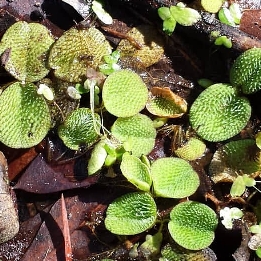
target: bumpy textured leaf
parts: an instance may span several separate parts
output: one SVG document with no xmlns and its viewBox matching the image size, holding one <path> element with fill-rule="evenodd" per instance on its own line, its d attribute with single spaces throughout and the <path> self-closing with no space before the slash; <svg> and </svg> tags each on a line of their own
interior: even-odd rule
<svg viewBox="0 0 261 261">
<path fill-rule="evenodd" d="M 232 137 L 240 132 L 246 125 L 250 117 L 251 113 L 251 107 L 249 102 L 247 98 L 238 96 L 235 89 L 228 85 L 224 84 L 214 84 L 202 92 L 192 105 L 190 111 L 190 121 L 193 127 L 202 138 L 211 141 L 220 141 L 225 140 Z"/>
<path fill-rule="evenodd" d="M 177 156 L 186 160 L 190 160 L 188 161 L 194 160 L 202 156 L 205 151 L 206 147 L 205 143 L 200 140 L 196 138 L 192 138 L 188 140 L 188 142 L 174 151 Z"/>
<path fill-rule="evenodd" d="M 166 197 L 173 198 L 180 198 L 187 197 L 193 194 L 197 189 L 199 185 L 199 178 L 197 174 L 193 169 L 189 163 L 182 159 L 176 158 L 161 158 L 153 162 L 151 166 L 151 173 L 153 184 L 154 192 L 156 196 Z"/>
<path fill-rule="evenodd" d="M 117 48 L 121 54 L 121 60 L 128 59 L 132 59 L 136 66 L 145 68 L 150 66 L 158 62 L 161 58 L 164 52 L 163 44 L 164 46 L 163 38 L 160 36 L 153 26 L 143 25 L 132 29 L 126 34 L 136 41 L 142 48 L 136 48 L 133 43 L 128 39 L 122 39 Z"/>
<path fill-rule="evenodd" d="M 179 96 L 172 92 L 168 87 L 164 88 L 156 87 L 152 87 L 149 93 L 149 99 L 146 105 L 147 110 L 151 113 L 158 116 L 162 117 L 173 118 L 181 117 L 187 110 L 187 105 L 186 101 Z"/>
<path fill-rule="evenodd" d="M 152 227 L 156 221 L 157 211 L 156 205 L 154 199 L 147 193 L 137 192 L 126 194 L 118 198 L 110 204 L 108 208 L 106 213 L 105 224 L 106 228 L 113 233 L 121 235 L 132 235 L 140 233 Z"/>
<path fill-rule="evenodd" d="M 230 81 L 232 85 L 241 88 L 243 93 L 248 94 L 253 93 L 261 89 L 261 48 L 253 48 L 251 49 L 246 51 L 237 58 L 234 63 L 231 69 L 230 74 Z"/>
<path fill-rule="evenodd" d="M 103 87 L 102 96 L 105 108 L 112 114 L 118 117 L 129 117 L 134 115 L 141 111 L 145 106 L 146 102 L 148 98 L 148 91 L 146 86 L 139 75 L 129 70 L 120 70 L 115 72 L 108 76 L 104 83 Z"/>
<path fill-rule="evenodd" d="M 55 70 L 55 76 L 66 81 L 71 82 L 79 82 L 86 78 L 86 73 L 87 67 L 95 68 L 102 63 L 102 59 L 104 55 L 109 55 L 111 52 L 111 47 L 109 43 L 104 36 L 98 29 L 91 27 L 92 28 L 77 30 L 79 29 L 72 28 L 65 32 L 55 43 L 50 51 L 49 62 L 50 67 Z"/>
<path fill-rule="evenodd" d="M 31 147 L 39 143 L 45 136 L 49 130 L 51 122 L 50 114 L 47 103 L 43 97 L 37 94 L 36 87 L 34 84 L 30 83 L 23 85 L 22 83 L 16 82 L 6 88 L 0 97 L 0 141 L 6 145 L 13 148 L 26 148 Z"/>
<path fill-rule="evenodd" d="M 142 163 L 140 159 L 128 153 L 124 153 L 122 159 L 122 161 L 120 167 L 122 173 L 128 180 L 130 182 L 140 189 L 141 190 L 149 192 L 150 188 L 152 182 L 149 169 L 147 165 L 143 163 Z"/>
<path fill-rule="evenodd" d="M 153 149 L 155 141 L 156 135 L 156 131 L 150 118 L 142 114 L 138 114 L 131 117 L 122 118 L 118 118 L 114 123 L 111 129 L 112 135 L 117 138 L 121 142 L 122 142 L 125 150 L 131 152 L 135 156 L 139 157 L 143 154 L 146 155 Z"/>
<path fill-rule="evenodd" d="M 217 13 L 221 7 L 223 3 L 223 0 L 211 0 L 213 1 L 205 0 L 201 0 L 201 4 L 204 9 L 208 12 L 213 13 Z"/>
<path fill-rule="evenodd" d="M 255 145 L 255 140 L 251 139 L 245 139 L 230 142 L 221 147 L 214 153 L 213 158 L 210 164 L 209 171 L 212 179 L 215 183 L 220 182 L 233 182 L 238 175 L 238 173 L 250 174 L 254 177 L 258 176 L 261 170 L 260 163 L 260 152 L 259 148 Z"/>
<path fill-rule="evenodd" d="M 73 150 L 78 150 L 80 146 L 84 145 L 88 146 L 94 143 L 97 139 L 99 135 L 98 133 L 100 128 L 100 119 L 98 114 L 94 114 L 94 118 L 90 108 L 80 108 L 75 110 L 68 116 L 63 124 L 59 126 L 58 133 L 59 136 L 63 141 L 66 146 Z"/>
<path fill-rule="evenodd" d="M 168 245 L 164 246 L 161 252 L 162 256 L 163 257 L 158 260 L 163 261 L 170 261 L 168 260 L 175 261 L 215 261 L 218 259 L 217 258 L 214 252 L 210 248 L 206 248 L 199 251 L 193 251 L 186 249 L 185 249 L 180 246 L 176 244 L 166 244 Z"/>
<path fill-rule="evenodd" d="M 49 51 L 50 47 L 54 41 L 54 39 L 51 35 L 47 28 L 42 25 L 38 23 L 28 23 L 24 21 L 20 21 L 12 25 L 5 33 L 1 41 L 0 46 L 0 54 L 2 54 L 1 60 L 6 70 L 17 79 L 23 82 L 34 82 L 39 80 L 43 78 L 48 74 L 49 70 L 47 66 L 47 58 Z"/>
<path fill-rule="evenodd" d="M 218 220 L 215 212 L 210 208 L 206 205 L 198 202 L 190 201 L 185 202 L 181 203 L 174 207 L 170 214 L 170 221 L 168 225 L 169 231 L 171 235 L 176 242 L 183 247 L 187 249 L 194 250 L 198 250 L 203 249 L 207 247 L 211 244 L 214 239 L 214 232 L 218 224 Z"/>
</svg>

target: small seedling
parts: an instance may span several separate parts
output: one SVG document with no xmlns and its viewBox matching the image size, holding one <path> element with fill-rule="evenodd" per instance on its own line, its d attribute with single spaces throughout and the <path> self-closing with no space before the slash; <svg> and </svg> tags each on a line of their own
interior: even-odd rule
<svg viewBox="0 0 261 261">
<path fill-rule="evenodd" d="M 201 17 L 199 13 L 195 9 L 189 8 L 184 5 L 185 4 L 181 2 L 174 6 L 169 7 L 171 8 L 166 7 L 162 7 L 158 9 L 158 14 L 163 21 L 163 31 L 164 31 L 169 35 L 171 35 L 175 29 L 177 23 L 184 26 L 190 26 L 192 25 L 201 19 Z"/>
<path fill-rule="evenodd" d="M 226 207 L 220 210 L 220 217 L 222 218 L 221 223 L 228 229 L 232 229 L 233 225 L 233 221 L 236 219 L 238 219 L 242 218 L 243 214 L 243 213 L 239 208 L 235 207 L 229 208 L 230 207 Z"/>
</svg>

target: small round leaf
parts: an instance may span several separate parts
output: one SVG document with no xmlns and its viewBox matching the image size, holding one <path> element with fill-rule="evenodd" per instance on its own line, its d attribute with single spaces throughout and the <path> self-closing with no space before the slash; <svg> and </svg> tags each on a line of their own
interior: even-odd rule
<svg viewBox="0 0 261 261">
<path fill-rule="evenodd" d="M 118 198 L 110 204 L 106 212 L 105 225 L 108 230 L 115 234 L 122 235 L 132 235 L 140 233 L 152 227 L 155 223 L 157 215 L 157 210 L 155 202 L 153 198 L 147 193 L 139 192 L 135 192 L 126 194 Z"/>
<path fill-rule="evenodd" d="M 151 164 L 151 173 L 153 185 L 154 192 L 156 196 L 172 198 L 180 198 L 187 197 L 193 194 L 197 189 L 200 183 L 198 175 L 193 169 L 189 163 L 182 159 L 176 158 L 160 158 Z"/>
<path fill-rule="evenodd" d="M 135 186 L 141 190 L 148 192 L 152 183 L 152 182 L 149 169 L 147 165 L 143 163 L 142 163 L 140 159 L 126 152 L 126 153 L 123 154 L 121 163 L 120 168 L 122 172 L 122 173 L 128 180 L 130 182 L 135 185 Z"/>
<path fill-rule="evenodd" d="M 246 51 L 237 58 L 234 63 L 231 69 L 230 74 L 230 81 L 232 85 L 241 88 L 243 93 L 248 94 L 253 93 L 261 89 L 261 48 L 253 48 Z"/>
<path fill-rule="evenodd" d="M 210 208 L 206 205 L 198 202 L 190 201 L 186 201 L 175 206 L 170 214 L 170 221 L 168 225 L 169 231 L 172 237 L 178 244 L 187 249 L 194 250 L 198 250 L 203 249 L 207 247 L 211 244 L 214 239 L 214 231 L 217 227 L 218 221 L 216 213 Z"/>
<path fill-rule="evenodd" d="M 100 118 L 98 114 L 94 114 L 94 119 L 92 111 L 88 108 L 80 108 L 75 110 L 68 116 L 63 124 L 59 126 L 58 133 L 59 136 L 67 147 L 73 150 L 78 150 L 80 145 L 85 145 L 89 146 L 95 142 L 99 136 L 98 132 L 100 128 Z"/>
<path fill-rule="evenodd" d="M 206 146 L 204 142 L 196 138 L 190 138 L 186 144 L 185 142 L 185 144 L 174 151 L 177 156 L 183 159 L 190 161 L 195 160 L 203 155 L 206 149 Z"/>
<path fill-rule="evenodd" d="M 138 114 L 131 117 L 123 118 L 118 118 L 114 123 L 111 129 L 112 135 L 117 138 L 121 142 L 122 142 L 125 150 L 131 152 L 135 156 L 139 157 L 143 154 L 146 155 L 150 153 L 154 146 L 156 135 L 156 131 L 153 125 L 153 121 L 148 117 L 142 114 Z"/>
<path fill-rule="evenodd" d="M 55 43 L 50 51 L 49 62 L 50 67 L 55 70 L 54 72 L 56 77 L 64 80 L 70 82 L 80 82 L 86 78 L 86 73 L 87 67 L 95 68 L 102 63 L 102 59 L 104 55 L 109 55 L 111 52 L 111 47 L 109 43 L 106 39 L 104 35 L 97 29 L 93 27 L 88 28 L 90 29 L 85 29 L 79 30 L 75 28 L 72 28 L 65 32 Z"/>
<path fill-rule="evenodd" d="M 187 105 L 186 101 L 179 96 L 174 93 L 167 87 L 163 88 L 157 87 L 152 87 L 149 93 L 149 99 L 146 105 L 147 110 L 152 114 L 155 115 L 162 117 L 173 118 L 181 117 L 187 110 Z"/>
<path fill-rule="evenodd" d="M 17 79 L 23 82 L 34 82 L 39 80 L 43 78 L 48 74 L 49 70 L 47 66 L 47 55 L 48 55 L 50 46 L 53 44 L 54 40 L 49 31 L 46 27 L 38 23 L 28 23 L 24 21 L 19 21 L 8 28 L 3 37 L 0 44 L 0 54 L 3 53 L 1 59 L 1 60 L 4 65 L 6 70 Z"/>
<path fill-rule="evenodd" d="M 228 85 L 224 84 L 214 84 L 203 91 L 191 106 L 190 113 L 190 121 L 192 126 L 203 139 L 214 142 L 226 140 L 238 134 L 246 125 L 251 115 L 251 107 L 247 98 L 238 96 L 235 89 Z"/>
<path fill-rule="evenodd" d="M 134 115 L 141 111 L 144 108 L 148 98 L 148 92 L 147 88 L 145 84 L 139 75 L 129 70 L 120 70 L 115 72 L 108 76 L 104 83 L 103 87 L 102 96 L 105 108 L 112 114 L 118 117 L 129 117 Z"/>
<path fill-rule="evenodd" d="M 24 84 L 17 82 L 15 82 L 4 90 L 0 97 L 0 141 L 6 145 L 13 148 L 27 148 L 32 147 L 39 143 L 46 135 L 50 128 L 51 120 L 49 109 L 47 104 L 44 98 L 37 94 L 37 89 L 35 85 L 31 83 Z"/>
</svg>

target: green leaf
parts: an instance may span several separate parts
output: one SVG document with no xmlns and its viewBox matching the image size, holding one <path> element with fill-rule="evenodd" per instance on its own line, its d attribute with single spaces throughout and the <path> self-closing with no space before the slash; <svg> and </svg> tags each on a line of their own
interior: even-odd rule
<svg viewBox="0 0 261 261">
<path fill-rule="evenodd" d="M 189 163 L 182 159 L 176 158 L 160 158 L 151 164 L 151 176 L 152 176 L 154 195 L 161 197 L 176 198 L 180 198 L 187 197 L 193 194 L 197 189 L 199 185 L 199 178 L 197 173 L 193 169 Z"/>
<path fill-rule="evenodd" d="M 118 117 L 128 117 L 132 116 L 136 114 L 144 108 L 148 97 L 148 92 L 147 88 L 145 84 L 142 80 L 139 75 L 129 70 L 120 70 L 115 72 L 108 76 L 104 83 L 103 87 L 102 96 L 105 108 L 112 114 Z"/>
<path fill-rule="evenodd" d="M 167 19 L 163 21 L 163 30 L 166 34 L 171 35 L 174 31 L 176 27 L 176 21 L 175 19 L 171 17 L 172 18 Z"/>
<path fill-rule="evenodd" d="M 163 247 L 161 252 L 162 256 L 159 260 L 160 261 L 216 261 L 217 259 L 216 255 L 215 255 L 214 251 L 209 248 L 207 248 L 197 251 L 193 251 L 183 248 L 180 246 L 174 243 L 170 244 L 172 245 L 168 244 Z"/>
<path fill-rule="evenodd" d="M 37 94 L 36 86 L 31 83 L 23 84 L 19 82 L 15 82 L 7 87 L 0 96 L 0 141 L 6 145 L 13 148 L 28 148 L 37 145 L 46 135 L 50 129 L 51 119 L 48 106 L 44 98 Z"/>
<path fill-rule="evenodd" d="M 205 143 L 200 140 L 196 138 L 190 138 L 186 144 L 185 142 L 185 144 L 174 151 L 177 156 L 183 159 L 190 161 L 195 160 L 203 155 L 206 149 L 206 147 Z"/>
<path fill-rule="evenodd" d="M 156 135 L 156 131 L 153 125 L 153 121 L 148 117 L 142 114 L 138 114 L 131 117 L 123 118 L 118 118 L 114 123 L 111 128 L 111 132 L 113 136 L 117 138 L 119 141 L 123 143 L 123 146 L 126 151 L 132 152 L 133 155 L 139 157 L 143 154 L 146 155 L 150 153 L 154 146 Z"/>
<path fill-rule="evenodd" d="M 99 136 L 99 131 L 101 123 L 100 122 L 100 118 L 98 114 L 94 114 L 94 119 L 92 111 L 88 108 L 80 108 L 75 110 L 68 116 L 63 124 L 59 126 L 58 133 L 59 136 L 67 147 L 73 150 L 78 150 L 80 145 L 84 145 L 89 146 L 93 144 L 97 140 Z"/>
<path fill-rule="evenodd" d="M 240 5 L 237 3 L 233 3 L 229 6 L 229 10 L 230 12 L 232 17 L 233 17 L 235 24 L 240 24 L 240 22 L 242 15 L 240 8 Z"/>
<path fill-rule="evenodd" d="M 94 174 L 101 169 L 104 163 L 107 156 L 107 153 L 104 147 L 105 143 L 105 141 L 103 138 L 101 141 L 97 143 L 91 153 L 91 156 L 88 162 L 88 175 L 92 175 Z"/>
<path fill-rule="evenodd" d="M 258 132 L 256 136 L 256 144 L 259 149 L 261 149 L 261 132 Z"/>
<path fill-rule="evenodd" d="M 243 179 L 245 186 L 250 187 L 252 187 L 256 185 L 256 182 L 254 178 L 248 176 L 248 175 L 245 174 L 241 177 L 243 177 Z"/>
<path fill-rule="evenodd" d="M 230 81 L 232 85 L 237 87 L 241 89 L 244 94 L 250 94 L 256 92 L 261 89 L 261 48 L 253 48 L 246 51 L 239 56 L 235 61 L 230 71 Z"/>
<path fill-rule="evenodd" d="M 72 28 L 65 32 L 54 44 L 50 51 L 49 59 L 48 61 L 51 68 L 54 69 L 54 73 L 57 78 L 70 82 L 80 82 L 86 79 L 86 73 L 87 67 L 91 67 L 95 69 L 102 63 L 102 58 L 106 55 L 111 54 L 111 47 L 109 43 L 104 36 L 97 28 L 91 27 L 87 29 L 80 29 Z"/>
<path fill-rule="evenodd" d="M 6 70 L 13 76 L 17 79 L 23 82 L 34 82 L 39 80 L 45 77 L 48 73 L 50 69 L 47 65 L 47 55 L 48 55 L 50 46 L 54 43 L 54 39 L 51 35 L 49 30 L 44 26 L 38 23 L 28 23 L 24 21 L 19 21 L 14 24 L 8 28 L 2 38 L 0 45 L 0 54 L 2 54 L 2 62 Z"/>
<path fill-rule="evenodd" d="M 237 134 L 246 126 L 251 114 L 251 107 L 247 98 L 238 96 L 236 90 L 229 85 L 219 83 L 211 86 L 204 90 L 193 103 L 190 110 L 190 121 L 193 128 L 203 139 L 210 141 L 222 141 L 231 138 Z"/>
<path fill-rule="evenodd" d="M 148 166 L 143 163 L 142 163 L 140 159 L 126 152 L 127 153 L 124 153 L 122 157 L 122 161 L 120 167 L 122 173 L 127 179 L 130 182 L 138 188 L 143 191 L 149 192 L 152 182 L 149 169 Z"/>
<path fill-rule="evenodd" d="M 134 235 L 142 232 L 152 227 L 155 223 L 157 215 L 157 210 L 155 202 L 153 198 L 147 193 L 139 192 L 135 192 L 126 194 L 118 198 L 110 204 L 106 212 L 105 225 L 108 230 L 115 234 L 122 235 Z"/>
<path fill-rule="evenodd" d="M 198 250 L 203 249 L 207 247 L 213 242 L 214 238 L 214 232 L 218 224 L 218 220 L 215 212 L 210 208 L 204 204 L 198 202 L 190 201 L 186 201 L 175 206 L 170 214 L 170 221 L 168 225 L 169 231 L 172 237 L 178 244 L 187 249 L 194 250 Z"/>
<path fill-rule="evenodd" d="M 158 8 L 158 14 L 161 19 L 164 20 L 171 18 L 170 8 L 166 7 L 162 7 Z"/>
<path fill-rule="evenodd" d="M 228 8 L 224 7 L 220 9 L 218 13 L 219 20 L 223 23 L 231 26 L 235 26 L 235 23 L 233 18 Z"/>
<path fill-rule="evenodd" d="M 244 192 L 246 188 L 243 177 L 242 176 L 238 176 L 234 181 L 231 187 L 230 192 L 231 196 L 234 197 L 241 196 Z"/>
<path fill-rule="evenodd" d="M 190 26 L 197 22 L 201 19 L 201 17 L 198 11 L 194 9 L 181 6 L 177 6 L 171 6 L 170 8 L 170 12 L 172 16 L 176 21 L 178 23 L 184 26 Z"/>
<path fill-rule="evenodd" d="M 213 13 L 217 13 L 221 7 L 224 1 L 222 0 L 201 0 L 201 4 L 204 9 L 208 12 Z"/>
<path fill-rule="evenodd" d="M 261 245 L 260 248 L 259 246 L 255 252 L 258 257 L 261 258 Z"/>
<path fill-rule="evenodd" d="M 261 234 L 261 228 L 260 224 L 258 225 L 252 225 L 249 229 L 251 233 L 256 234 Z"/>
</svg>

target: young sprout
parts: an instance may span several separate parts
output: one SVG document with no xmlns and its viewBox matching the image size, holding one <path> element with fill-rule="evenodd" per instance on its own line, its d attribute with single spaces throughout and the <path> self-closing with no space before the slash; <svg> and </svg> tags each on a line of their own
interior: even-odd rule
<svg viewBox="0 0 261 261">
<path fill-rule="evenodd" d="M 67 89 L 67 93 L 69 96 L 70 97 L 73 99 L 80 99 L 81 97 L 81 96 L 78 90 L 73 86 L 68 86 Z"/>
<path fill-rule="evenodd" d="M 184 3 L 180 2 L 175 6 L 171 6 L 170 8 L 166 7 L 162 7 L 158 9 L 158 14 L 163 21 L 163 31 L 165 31 L 170 36 L 175 29 L 177 23 L 184 26 L 190 26 L 192 25 L 201 19 L 201 17 L 197 10 L 191 8 L 187 8 Z"/>
<path fill-rule="evenodd" d="M 235 207 L 229 208 L 230 207 L 226 207 L 220 210 L 220 217 L 222 218 L 221 223 L 228 229 L 232 229 L 233 225 L 233 221 L 236 219 L 240 219 L 243 215 L 243 213 L 239 208 Z"/>
<path fill-rule="evenodd" d="M 54 100 L 54 94 L 51 88 L 45 84 L 39 84 L 39 86 L 37 90 L 37 92 L 39 95 L 43 95 L 47 100 L 52 101 Z"/>
</svg>

